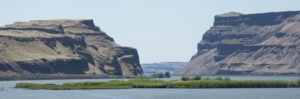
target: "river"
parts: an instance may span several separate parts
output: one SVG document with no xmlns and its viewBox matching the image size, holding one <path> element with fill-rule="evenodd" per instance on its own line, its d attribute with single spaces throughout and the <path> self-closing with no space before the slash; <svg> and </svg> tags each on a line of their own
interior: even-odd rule
<svg viewBox="0 0 300 99">
<path fill-rule="evenodd" d="M 35 90 L 15 89 L 14 87 L 16 83 L 22 82 L 45 83 L 52 83 L 59 84 L 67 82 L 73 82 L 96 81 L 108 81 L 113 79 L 76 79 L 72 80 L 33 80 L 11 81 L 0 81 L 0 88 L 2 88 L 0 92 L 0 99 L 299 99 L 300 95 L 300 88 L 235 88 L 229 89 L 231 88 L 215 89 L 120 89 L 98 90 Z M 231 79 L 236 80 L 260 80 L 264 79 L 265 80 L 296 80 L 299 78 L 295 76 L 230 76 Z M 174 77 L 165 80 L 179 79 L 178 77 Z"/>
</svg>

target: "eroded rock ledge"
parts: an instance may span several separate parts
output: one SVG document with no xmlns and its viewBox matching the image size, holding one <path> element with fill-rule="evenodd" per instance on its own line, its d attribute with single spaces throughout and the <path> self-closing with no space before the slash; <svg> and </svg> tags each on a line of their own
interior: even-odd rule
<svg viewBox="0 0 300 99">
<path fill-rule="evenodd" d="M 235 13 L 233 12 L 215 16 L 214 26 L 209 29 L 203 36 L 202 41 L 198 45 L 198 52 L 194 55 L 189 63 L 182 69 L 177 72 L 178 74 L 185 75 L 299 75 L 300 73 L 300 11 L 290 11 L 286 12 L 277 12 L 253 14 L 247 14 Z"/>
<path fill-rule="evenodd" d="M 99 27 L 95 26 L 93 20 L 34 20 L 27 22 L 17 22 L 0 28 L 0 75 L 3 76 L 22 75 L 47 74 L 88 74 L 111 75 L 131 76 L 143 74 L 140 64 L 137 50 L 133 48 L 120 46 L 114 42 L 114 40 L 105 33 L 101 31 Z"/>
</svg>

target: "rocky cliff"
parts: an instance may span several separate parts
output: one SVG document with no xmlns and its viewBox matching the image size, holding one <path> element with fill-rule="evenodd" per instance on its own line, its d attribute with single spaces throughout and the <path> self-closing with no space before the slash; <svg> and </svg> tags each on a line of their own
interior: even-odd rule
<svg viewBox="0 0 300 99">
<path fill-rule="evenodd" d="M 203 35 L 203 39 L 198 44 L 198 52 L 193 56 L 191 60 L 184 68 L 176 73 L 183 75 L 295 75 L 300 73 L 300 11 L 290 11 L 288 12 L 274 12 L 270 13 L 248 14 L 244 14 L 231 12 L 220 15 L 216 15 L 214 25 Z"/>
<path fill-rule="evenodd" d="M 28 22 L 17 22 L 0 28 L 0 76 L 11 75 L 20 75 L 43 74 L 92 74 L 115 75 L 121 75 L 126 76 L 139 75 L 143 73 L 139 61 L 137 50 L 129 47 L 123 47 L 115 43 L 113 39 L 99 29 L 93 22 L 93 20 L 36 20 Z"/>
</svg>

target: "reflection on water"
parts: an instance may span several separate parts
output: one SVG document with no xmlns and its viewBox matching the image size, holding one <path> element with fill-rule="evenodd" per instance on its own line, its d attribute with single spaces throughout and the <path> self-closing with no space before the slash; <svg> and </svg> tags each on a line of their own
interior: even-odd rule
<svg viewBox="0 0 300 99">
<path fill-rule="evenodd" d="M 300 95 L 300 88 L 252 88 L 248 89 L 242 88 L 228 89 L 128 89 L 94 90 L 31 90 L 17 89 L 13 88 L 16 83 L 23 82 L 46 83 L 54 83 L 59 84 L 67 82 L 72 82 L 95 81 L 108 81 L 112 79 L 90 79 L 88 80 L 44 80 L 10 81 L 0 81 L 0 93 L 0 99 L 299 99 Z M 230 76 L 231 79 L 238 80 L 282 80 L 296 80 L 299 78 L 295 76 L 282 76 L 278 77 L 272 76 Z M 179 79 L 181 77 L 175 77 L 173 78 L 168 78 L 167 80 Z"/>
</svg>

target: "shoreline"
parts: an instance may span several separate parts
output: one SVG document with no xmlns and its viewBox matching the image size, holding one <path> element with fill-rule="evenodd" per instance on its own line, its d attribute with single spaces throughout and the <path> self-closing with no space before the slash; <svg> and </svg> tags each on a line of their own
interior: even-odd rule
<svg viewBox="0 0 300 99">
<path fill-rule="evenodd" d="M 142 77 L 140 76 L 126 76 L 108 75 L 92 75 L 74 74 L 35 74 L 33 75 L 12 75 L 6 76 L 0 75 L 0 81 L 8 81 L 25 80 L 53 80 L 70 79 L 124 79 L 133 78 Z M 300 77 L 300 75 L 207 75 L 202 77 L 228 77 L 226 76 L 235 77 L 265 77 L 263 76 L 268 77 Z M 175 77 L 182 77 L 180 76 L 174 75 L 170 78 Z M 187 76 L 190 77 L 194 77 L 192 76 Z M 146 77 L 148 76 L 143 76 Z"/>
<path fill-rule="evenodd" d="M 130 78 L 134 78 L 137 76 L 119 76 L 113 75 L 115 76 L 109 75 L 89 75 L 73 74 L 67 74 L 59 75 L 49 74 L 51 75 L 43 74 L 40 74 L 36 75 L 18 75 L 4 76 L 0 76 L 0 81 L 8 81 L 25 80 L 52 80 L 69 79 L 119 79 Z"/>
</svg>

